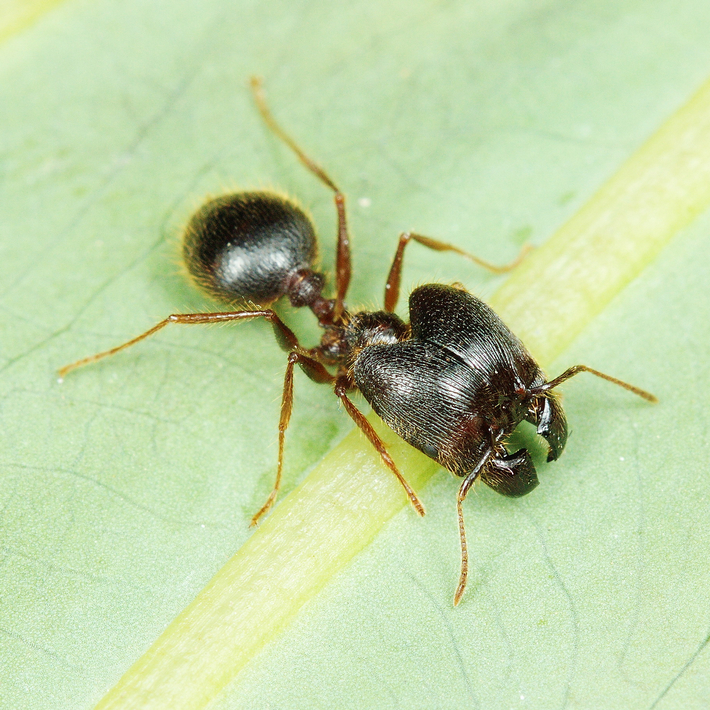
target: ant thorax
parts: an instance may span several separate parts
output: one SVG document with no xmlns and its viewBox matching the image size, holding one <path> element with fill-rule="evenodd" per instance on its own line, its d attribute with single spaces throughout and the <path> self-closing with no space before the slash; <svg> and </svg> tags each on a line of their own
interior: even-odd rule
<svg viewBox="0 0 710 710">
<path fill-rule="evenodd" d="M 394 313 L 384 311 L 370 312 L 362 311 L 350 315 L 349 319 L 345 328 L 345 337 L 350 351 L 349 355 L 350 365 L 354 359 L 355 353 L 365 347 L 379 345 L 391 345 L 408 338 L 410 333 L 408 325 Z"/>
</svg>

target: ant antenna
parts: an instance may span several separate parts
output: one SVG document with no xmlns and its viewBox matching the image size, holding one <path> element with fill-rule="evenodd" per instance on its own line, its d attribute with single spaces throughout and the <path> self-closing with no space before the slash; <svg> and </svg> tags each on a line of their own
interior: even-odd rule
<svg viewBox="0 0 710 710">
<path fill-rule="evenodd" d="M 550 391 L 565 381 L 582 372 L 588 372 L 600 378 L 613 383 L 635 394 L 652 403 L 657 403 L 658 399 L 655 395 L 628 383 L 584 365 L 577 365 L 569 368 L 557 377 L 536 389 L 543 391 Z"/>
<path fill-rule="evenodd" d="M 467 584 L 468 568 L 468 552 L 465 529 L 462 504 L 474 482 L 478 479 L 483 469 L 491 456 L 490 450 L 478 463 L 473 471 L 467 475 L 460 487 L 457 497 L 457 510 L 461 549 L 461 568 L 459 581 L 454 598 L 454 607 L 458 605 L 464 593 Z"/>
</svg>

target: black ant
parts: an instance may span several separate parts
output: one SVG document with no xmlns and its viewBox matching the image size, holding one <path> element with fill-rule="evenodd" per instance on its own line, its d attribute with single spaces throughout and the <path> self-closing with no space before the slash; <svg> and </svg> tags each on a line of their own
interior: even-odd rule
<svg viewBox="0 0 710 710">
<path fill-rule="evenodd" d="M 317 240 L 312 222 L 294 202 L 272 192 L 258 191 L 223 195 L 204 204 L 191 219 L 184 233 L 183 256 L 189 272 L 200 287 L 221 301 L 258 304 L 259 309 L 196 314 L 173 314 L 129 342 L 62 367 L 59 376 L 132 346 L 170 324 L 201 324 L 264 318 L 272 324 L 278 344 L 288 353 L 279 424 L 277 476 L 271 494 L 250 522 L 254 526 L 275 502 L 281 483 L 285 436 L 292 410 L 294 369 L 297 363 L 312 381 L 331 385 L 344 408 L 400 482 L 418 514 L 424 516 L 424 507 L 393 461 L 375 430 L 347 396 L 358 389 L 376 412 L 401 438 L 463 479 L 456 499 L 462 558 L 460 578 L 453 602 L 458 605 L 467 583 L 468 561 L 462 504 L 473 483 L 480 479 L 503 496 L 524 496 L 539 484 L 529 451 L 507 452 L 506 441 L 522 420 L 532 423 L 549 445 L 547 461 L 557 460 L 567 441 L 567 420 L 554 388 L 580 372 L 586 371 L 627 389 L 649 401 L 657 401 L 652 394 L 584 365 L 576 365 L 549 382 L 526 348 L 486 304 L 462 288 L 433 283 L 416 288 L 409 297 L 409 324 L 393 313 L 398 300 L 405 247 L 413 240 L 436 251 L 453 251 L 493 271 L 504 272 L 516 265 L 524 254 L 507 266 L 496 267 L 452 245 L 411 232 L 402 233 L 385 287 L 384 311 L 348 311 L 345 300 L 351 276 L 350 242 L 346 221 L 345 198 L 330 177 L 284 132 L 267 107 L 259 79 L 253 77 L 251 85 L 258 110 L 269 128 L 294 152 L 304 166 L 334 192 L 338 228 L 334 299 L 322 297 L 325 276 L 313 270 Z M 308 350 L 268 305 L 286 295 L 294 307 L 310 307 L 324 331 L 319 345 Z"/>
</svg>

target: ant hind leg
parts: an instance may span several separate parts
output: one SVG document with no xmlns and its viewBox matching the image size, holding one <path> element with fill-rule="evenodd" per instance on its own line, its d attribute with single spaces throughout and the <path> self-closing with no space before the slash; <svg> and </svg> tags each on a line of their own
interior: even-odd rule
<svg viewBox="0 0 710 710">
<path fill-rule="evenodd" d="M 142 341 L 172 323 L 189 325 L 198 324 L 211 324 L 239 320 L 247 320 L 259 317 L 263 317 L 272 323 L 277 340 L 281 348 L 287 351 L 295 350 L 301 348 L 295 335 L 270 308 L 265 310 L 220 312 L 200 314 L 173 314 L 138 336 L 120 345 L 110 349 L 76 361 L 59 369 L 58 373 L 61 379 L 73 370 L 93 363 L 122 351 Z"/>
<path fill-rule="evenodd" d="M 346 218 L 345 205 L 345 197 L 327 173 L 299 147 L 299 146 L 283 129 L 273 116 L 266 101 L 260 77 L 253 76 L 250 83 L 256 105 L 265 123 L 271 131 L 287 145 L 295 154 L 303 165 L 323 183 L 333 191 L 338 221 L 338 235 L 336 253 L 336 296 L 333 317 L 336 323 L 344 310 L 344 301 L 350 282 L 352 269 L 351 264 L 350 241 Z"/>
</svg>

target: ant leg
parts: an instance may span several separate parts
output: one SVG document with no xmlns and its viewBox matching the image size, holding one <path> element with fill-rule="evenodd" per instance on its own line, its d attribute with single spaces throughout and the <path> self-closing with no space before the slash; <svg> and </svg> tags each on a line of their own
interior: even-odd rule
<svg viewBox="0 0 710 710">
<path fill-rule="evenodd" d="M 285 433 L 291 417 L 293 401 L 293 376 L 294 368 L 297 362 L 310 378 L 319 383 L 330 383 L 335 379 L 325 368 L 322 364 L 298 352 L 291 352 L 288 358 L 283 391 L 279 424 L 278 455 L 277 475 L 273 488 L 265 503 L 252 519 L 250 525 L 252 527 L 257 525 L 261 517 L 268 512 L 276 500 L 281 483 L 284 454 L 284 445 Z"/>
<path fill-rule="evenodd" d="M 75 369 L 95 362 L 104 358 L 115 354 L 149 337 L 171 323 L 186 324 L 207 324 L 264 317 L 272 324 L 278 342 L 281 348 L 287 351 L 299 351 L 301 347 L 296 336 L 271 309 L 251 311 L 219 312 L 203 314 L 173 314 L 140 335 L 114 348 L 76 361 L 63 367 L 58 372 L 61 379 L 68 373 Z"/>
<path fill-rule="evenodd" d="M 336 193 L 340 192 L 334 183 L 321 167 L 306 155 L 295 142 L 281 127 L 273 116 L 266 102 L 265 95 L 262 86 L 261 78 L 257 76 L 252 76 L 250 80 L 251 89 L 254 95 L 254 99 L 262 118 L 269 128 L 294 152 L 305 167 Z"/>
<path fill-rule="evenodd" d="M 60 369 L 59 373 L 61 378 L 72 370 L 115 354 L 143 340 L 157 332 L 170 323 L 189 324 L 205 324 L 264 317 L 272 324 L 279 345 L 289 353 L 284 381 L 279 428 L 279 447 L 277 473 L 274 487 L 266 502 L 251 521 L 251 526 L 256 525 L 259 520 L 271 507 L 276 499 L 281 482 L 283 463 L 285 433 L 291 416 L 293 400 L 293 372 L 295 365 L 299 364 L 306 374 L 314 381 L 320 383 L 332 383 L 334 378 L 321 363 L 304 354 L 296 336 L 270 308 L 259 311 L 243 311 L 200 314 L 173 314 L 142 334 L 114 348 L 77 361 Z"/>
<path fill-rule="evenodd" d="M 532 247 L 529 245 L 523 246 L 517 258 L 508 264 L 500 266 L 490 263 L 457 247 L 416 233 L 405 232 L 400 235 L 397 249 L 388 277 L 385 288 L 385 310 L 390 312 L 394 310 L 398 300 L 401 277 L 401 269 L 405 247 L 413 240 L 435 251 L 452 251 L 468 259 L 494 273 L 504 273 L 509 271 L 519 264 Z"/>
<path fill-rule="evenodd" d="M 345 197 L 338 191 L 335 196 L 335 201 L 338 218 L 338 238 L 336 258 L 336 298 L 333 316 L 336 322 L 340 317 L 344 309 L 344 301 L 350 282 L 352 269 L 351 264 L 350 243 L 346 220 L 345 207 Z"/>
<path fill-rule="evenodd" d="M 383 462 L 395 475 L 403 487 L 410 501 L 420 516 L 425 516 L 425 509 L 414 491 L 400 472 L 386 449 L 385 444 L 365 417 L 348 398 L 346 393 L 347 388 L 340 378 L 336 380 L 335 393 L 340 399 L 349 415 L 369 440 L 380 455 Z"/>
<path fill-rule="evenodd" d="M 317 163 L 307 156 L 291 137 L 283 130 L 273 116 L 266 102 L 260 77 L 253 76 L 250 81 L 251 87 L 257 107 L 265 123 L 296 155 L 302 164 L 323 183 L 333 191 L 338 221 L 338 238 L 336 254 L 336 297 L 333 317 L 337 321 L 344 308 L 344 301 L 348 288 L 351 276 L 350 242 L 346 219 L 345 206 L 345 197 L 329 176 Z"/>
<path fill-rule="evenodd" d="M 648 401 L 657 404 L 658 400 L 656 396 L 648 392 L 621 380 L 586 366 L 584 365 L 577 365 L 569 368 L 559 376 L 536 389 L 543 391 L 551 390 L 572 377 L 582 372 L 588 372 L 598 377 L 606 380 L 626 389 Z"/>
</svg>

